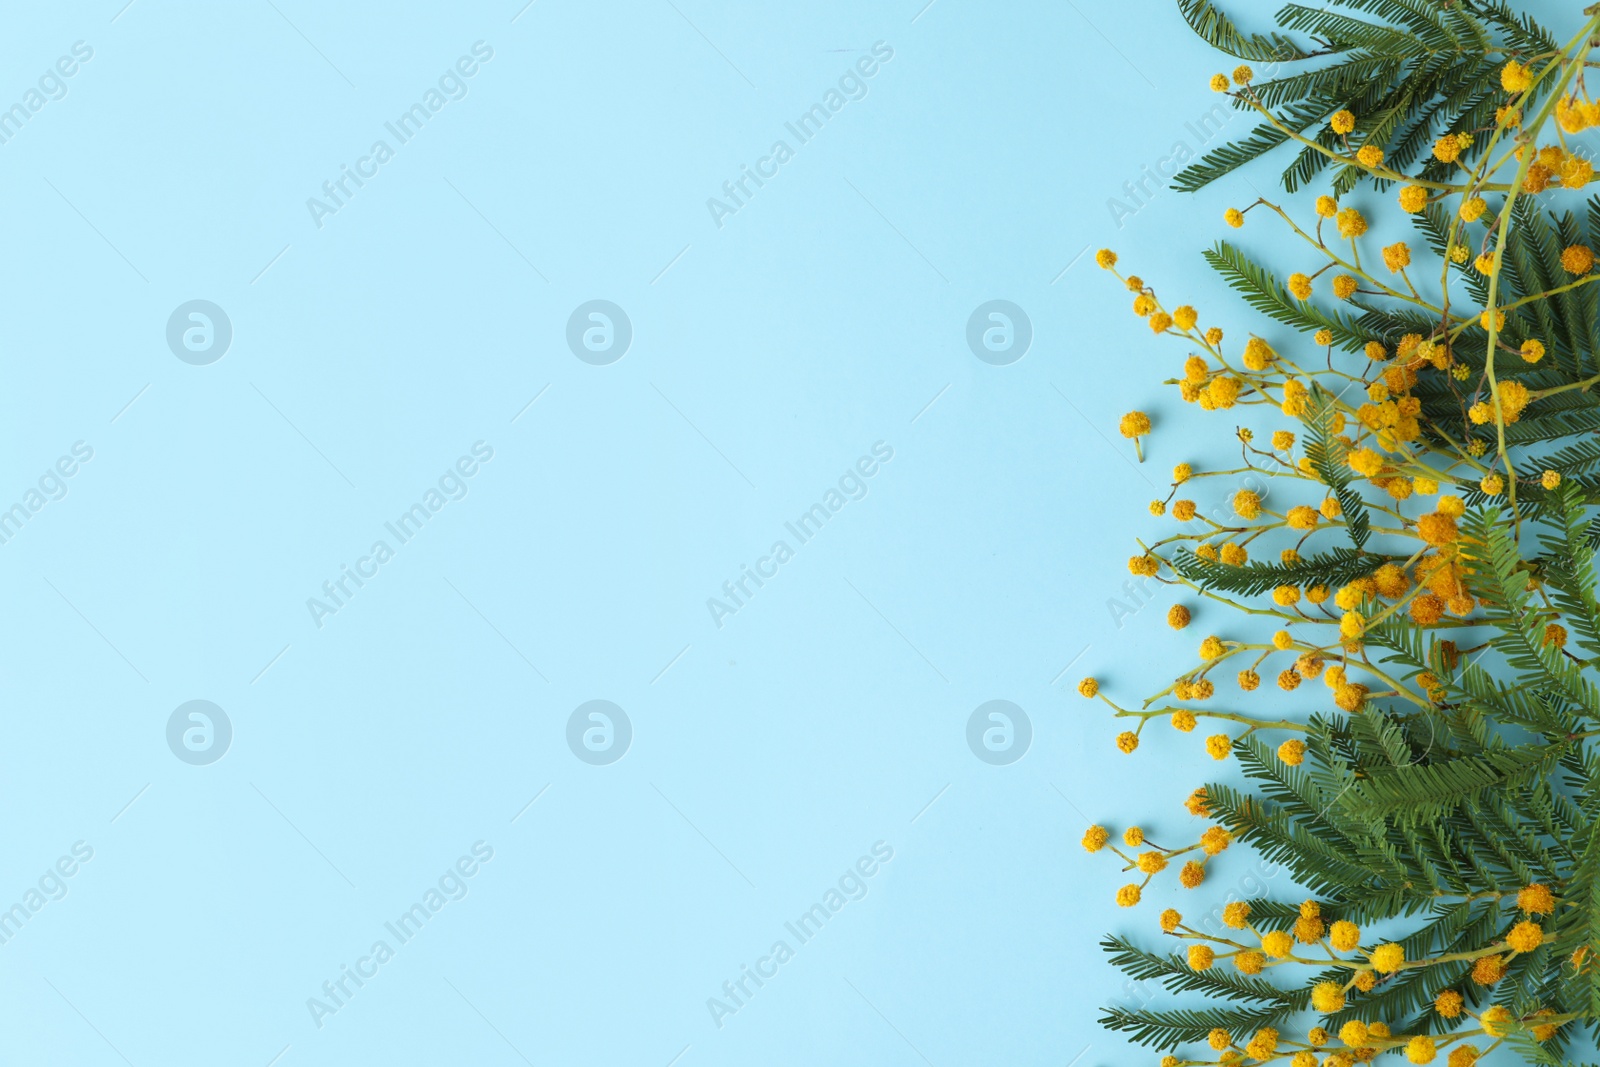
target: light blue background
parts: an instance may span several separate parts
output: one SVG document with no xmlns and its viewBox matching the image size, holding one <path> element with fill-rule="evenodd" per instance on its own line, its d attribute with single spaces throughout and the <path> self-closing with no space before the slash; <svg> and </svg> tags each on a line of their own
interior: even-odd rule
<svg viewBox="0 0 1600 1067">
<path fill-rule="evenodd" d="M 821 3 L 780 7 L 689 1 L 394 4 L 107 2 L 8 6 L 0 48 L 0 107 L 20 98 L 78 40 L 95 54 L 0 151 L 5 218 L 1 508 L 81 439 L 95 455 L 0 551 L 6 630 L 0 908 L 21 897 L 78 840 L 95 855 L 0 951 L 0 1059 L 81 1064 L 606 1063 L 1105 1064 L 1143 1061 L 1094 1025 L 1118 983 L 1094 946 L 1106 929 L 1151 929 L 1170 880 L 1132 918 L 1110 904 L 1123 875 L 1077 848 L 1086 817 L 1192 835 L 1180 802 L 1206 773 L 1190 740 L 1157 731 L 1130 763 L 1110 745 L 1119 726 L 1071 692 L 1089 668 L 1130 697 L 1205 630 L 1166 631 L 1167 594 L 1119 628 L 1107 608 L 1172 462 L 1207 459 L 1158 387 L 1184 353 L 1152 343 L 1091 251 L 1112 243 L 1129 266 L 1240 336 L 1246 321 L 1194 255 L 1218 233 L 1222 208 L 1255 197 L 1244 175 L 1190 198 L 1162 190 L 1119 228 L 1105 203 L 1159 162 L 1217 100 L 1203 82 L 1221 64 L 1166 4 Z M 313 625 L 306 603 L 480 439 L 495 458 L 335 616 Z M 305 205 L 460 57 L 481 39 L 495 57 L 320 230 Z M 735 616 L 715 626 L 705 604 L 880 440 L 894 459 Z M 305 1004 L 480 839 L 495 857 L 321 1029 Z M 716 1027 L 706 1005 L 879 840 L 895 858 L 739 1012 Z M 1033 347 L 1009 367 L 980 362 L 964 342 L 968 314 L 989 299 L 1014 300 L 1032 319 Z M 594 297 L 626 308 L 635 338 L 620 363 L 591 367 L 565 346 L 568 314 Z M 191 698 L 223 706 L 235 733 L 223 760 L 193 768 L 166 748 L 167 716 Z M 990 767 L 966 747 L 967 716 L 991 698 L 1022 705 L 1035 734 L 1021 762 Z M 568 714 L 599 697 L 631 716 L 633 747 L 609 767 L 580 763 L 564 741 Z M 167 316 L 197 297 L 226 309 L 235 338 L 220 362 L 191 367 L 166 348 Z M 895 54 L 808 145 L 784 130 L 879 40 Z M 782 137 L 796 156 L 720 229 L 705 202 Z M 1166 422 L 1140 468 L 1114 427 L 1135 406 Z M 1226 889 L 1250 870 L 1236 853 L 1213 867 Z"/>
</svg>

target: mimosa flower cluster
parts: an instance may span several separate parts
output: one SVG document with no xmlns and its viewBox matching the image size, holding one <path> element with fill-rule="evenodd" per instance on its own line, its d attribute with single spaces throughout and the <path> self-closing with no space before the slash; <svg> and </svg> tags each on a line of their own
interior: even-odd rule
<svg viewBox="0 0 1600 1067">
<path fill-rule="evenodd" d="M 1239 462 L 1208 470 L 1146 411 L 1129 411 L 1117 425 L 1138 458 L 1173 462 L 1169 490 L 1147 508 L 1160 533 L 1140 540 L 1127 568 L 1178 593 L 1166 624 L 1193 637 L 1192 654 L 1153 692 L 1129 698 L 1101 676 L 1082 679 L 1077 692 L 1123 723 L 1114 747 L 1133 758 L 1153 721 L 1195 738 L 1211 761 L 1239 760 L 1251 789 L 1208 783 L 1188 796 L 1187 811 L 1208 821 L 1196 836 L 1162 846 L 1149 828 L 1090 826 L 1082 848 L 1122 861 L 1118 906 L 1136 908 L 1162 876 L 1194 891 L 1230 845 L 1258 848 L 1316 894 L 1310 899 L 1233 901 L 1221 913 L 1222 933 L 1166 907 L 1157 925 L 1181 950 L 1162 956 L 1113 937 L 1113 962 L 1132 975 L 1244 1006 L 1177 1011 L 1109 1009 L 1105 1024 L 1164 1051 L 1162 1067 L 1283 1061 L 1293 1067 L 1351 1067 L 1390 1052 L 1412 1063 L 1468 1067 L 1496 1051 L 1554 1064 L 1573 1031 L 1594 1025 L 1600 1006 L 1600 828 L 1588 846 L 1591 804 L 1600 815 L 1600 685 L 1600 579 L 1593 556 L 1600 545 L 1600 321 L 1600 197 L 1580 217 L 1569 212 L 1597 176 L 1577 137 L 1600 123 L 1584 79 L 1600 45 L 1600 4 L 1565 46 L 1492 4 L 1346 0 L 1390 24 L 1292 6 L 1279 15 L 1288 29 L 1320 35 L 1325 51 L 1239 32 L 1222 15 L 1185 14 L 1217 44 L 1246 57 L 1272 48 L 1354 54 L 1350 81 L 1295 75 L 1261 84 L 1248 62 L 1209 83 L 1260 119 L 1252 153 L 1284 145 L 1300 153 L 1286 178 L 1331 173 L 1328 191 L 1297 205 L 1262 198 L 1224 213 L 1227 228 L 1273 224 L 1287 274 L 1267 269 L 1224 240 L 1206 258 L 1276 329 L 1232 337 L 1198 307 L 1125 270 L 1112 248 L 1095 256 L 1154 335 L 1183 349 L 1169 384 L 1185 404 L 1230 420 Z M 1225 515 L 1202 508 L 1204 486 L 1244 475 L 1274 491 L 1236 490 Z M 1427 93 L 1393 91 L 1373 56 L 1390 55 Z M 1221 153 L 1198 164 L 1208 180 L 1238 161 Z M 1397 226 L 1415 231 L 1415 240 L 1379 240 Z M 1424 81 L 1427 62 L 1455 56 Z"/>
</svg>

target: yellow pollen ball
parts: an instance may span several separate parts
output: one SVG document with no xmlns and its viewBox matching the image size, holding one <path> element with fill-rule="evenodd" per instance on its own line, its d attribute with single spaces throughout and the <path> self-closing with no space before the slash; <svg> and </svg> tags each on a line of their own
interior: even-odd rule
<svg viewBox="0 0 1600 1067">
<path fill-rule="evenodd" d="M 1279 1040 L 1279 1032 L 1274 1028 L 1266 1027 L 1256 1033 L 1246 1047 L 1246 1052 L 1251 1056 L 1260 1060 L 1268 1059 L 1275 1054 Z"/>
<path fill-rule="evenodd" d="M 1442 509 L 1420 517 L 1416 521 L 1416 530 L 1423 540 L 1433 545 L 1452 544 L 1461 533 L 1456 526 L 1456 520 L 1445 514 Z M 1443 500 L 1439 504 L 1443 507 Z"/>
<path fill-rule="evenodd" d="M 1593 180 L 1594 170 L 1593 164 L 1588 160 L 1577 157 L 1567 157 L 1560 166 L 1561 184 L 1567 189 L 1581 189 Z"/>
<path fill-rule="evenodd" d="M 1352 1048 L 1358 1048 L 1365 1045 L 1369 1036 L 1369 1031 L 1366 1024 L 1358 1020 L 1351 1020 L 1342 1025 L 1339 1031 L 1339 1037 L 1342 1042 Z"/>
<path fill-rule="evenodd" d="M 1219 826 L 1212 826 L 1202 833 L 1200 842 L 1207 855 L 1215 855 L 1227 849 L 1232 841 L 1232 833 Z"/>
<path fill-rule="evenodd" d="M 1338 951 L 1345 952 L 1353 951 L 1359 946 L 1360 936 L 1360 929 L 1356 924 L 1342 920 L 1334 923 L 1330 929 L 1329 938 L 1331 946 Z"/>
<path fill-rule="evenodd" d="M 1300 530 L 1311 530 L 1317 527 L 1319 520 L 1318 512 L 1314 509 L 1307 505 L 1296 505 L 1288 510 L 1285 515 L 1286 521 L 1290 528 Z"/>
<path fill-rule="evenodd" d="M 1261 944 L 1262 950 L 1265 954 L 1275 959 L 1281 959 L 1289 957 L 1293 951 L 1293 939 L 1288 932 L 1279 930 L 1270 932 L 1263 936 Z"/>
<path fill-rule="evenodd" d="M 1442 619 L 1446 605 L 1444 599 L 1432 593 L 1423 593 L 1413 599 L 1407 612 L 1414 621 L 1423 626 L 1433 626 Z"/>
<path fill-rule="evenodd" d="M 1332 1014 L 1342 1010 L 1346 1001 L 1345 994 L 1339 985 L 1330 981 L 1317 983 L 1311 990 L 1311 1002 L 1314 1009 L 1323 1014 Z"/>
<path fill-rule="evenodd" d="M 1516 952 L 1523 953 L 1532 952 L 1543 944 L 1544 937 L 1542 929 L 1537 923 L 1525 920 L 1516 924 L 1507 936 L 1507 945 Z"/>
<path fill-rule="evenodd" d="M 1387 974 L 1397 971 L 1405 961 L 1404 949 L 1401 945 L 1394 943 L 1386 943 L 1375 948 L 1371 955 L 1371 961 L 1375 969 L 1381 973 Z"/>
<path fill-rule="evenodd" d="M 1365 476 L 1370 477 L 1377 475 L 1383 469 L 1384 463 L 1382 455 L 1370 448 L 1362 448 L 1351 451 L 1347 458 L 1347 462 L 1350 467 Z"/>
<path fill-rule="evenodd" d="M 1431 1062 L 1437 1057 L 1437 1049 L 1433 1040 L 1425 1035 L 1417 1035 L 1410 1039 L 1405 1048 L 1407 1060 L 1414 1064 L 1426 1064 Z"/>
<path fill-rule="evenodd" d="M 1343 300 L 1347 299 L 1354 294 L 1358 287 L 1358 282 L 1353 276 L 1340 274 L 1333 279 L 1332 286 L 1333 292 L 1338 299 Z"/>
<path fill-rule="evenodd" d="M 1507 92 L 1514 93 L 1522 92 L 1530 87 L 1532 83 L 1531 74 L 1525 66 L 1516 60 L 1512 60 L 1507 62 L 1500 72 L 1500 78 L 1502 86 Z"/>
<path fill-rule="evenodd" d="M 1527 914 L 1549 915 L 1555 911 L 1555 902 L 1551 890 L 1545 885 L 1533 883 L 1519 891 L 1517 897 L 1517 903 L 1520 910 Z"/>
</svg>

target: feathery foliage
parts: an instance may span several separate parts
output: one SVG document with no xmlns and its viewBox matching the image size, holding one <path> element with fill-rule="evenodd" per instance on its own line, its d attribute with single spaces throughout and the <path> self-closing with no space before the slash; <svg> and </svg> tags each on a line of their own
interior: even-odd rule
<svg viewBox="0 0 1600 1067">
<path fill-rule="evenodd" d="M 1600 4 L 1585 10 L 1565 43 L 1501 0 L 1345 0 L 1281 6 L 1271 27 L 1241 26 L 1213 0 L 1176 0 L 1180 14 L 1204 41 L 1245 63 L 1211 84 L 1261 120 L 1250 134 L 1195 161 L 1174 184 L 1194 191 L 1279 148 L 1287 191 L 1321 183 L 1312 221 L 1263 198 L 1225 217 L 1236 228 L 1250 211 L 1285 222 L 1300 269 L 1285 274 L 1225 240 L 1201 255 L 1250 310 L 1300 339 L 1231 345 L 1190 306 L 1167 307 L 1107 249 L 1097 262 L 1124 280 L 1150 329 L 1188 345 L 1178 392 L 1203 411 L 1280 413 L 1295 430 L 1236 427 L 1244 468 L 1207 473 L 1181 463 L 1152 513 L 1179 525 L 1129 560 L 1129 570 L 1236 619 L 1240 633 L 1200 640 L 1197 658 L 1140 706 L 1122 706 L 1089 677 L 1078 688 L 1132 722 L 1115 743 L 1132 755 L 1149 724 L 1165 720 L 1183 734 L 1212 723 L 1206 754 L 1236 761 L 1240 776 L 1196 789 L 1186 806 L 1208 823 L 1193 843 L 1153 844 L 1142 829 L 1089 828 L 1085 849 L 1115 852 L 1134 879 L 1116 895 L 1130 909 L 1171 865 L 1182 888 L 1201 891 L 1229 848 L 1248 849 L 1310 899 L 1260 893 L 1188 918 L 1167 908 L 1158 927 L 1179 951 L 1153 951 L 1140 936 L 1114 935 L 1101 944 L 1117 969 L 1182 1001 L 1107 1007 L 1101 1023 L 1134 1043 L 1164 1050 L 1163 1067 L 1283 1061 L 1291 1067 L 1348 1067 L 1386 1053 L 1468 1067 L 1483 1055 L 1544 1065 L 1571 1062 L 1573 1045 L 1600 1037 L 1600 457 L 1600 197 L 1586 196 L 1595 168 L 1566 139 L 1600 123 L 1581 76 L 1600 60 Z M 1340 197 L 1362 185 L 1395 196 L 1420 243 L 1369 247 L 1367 216 Z M 1232 515 L 1205 518 L 1185 495 L 1194 480 L 1249 473 L 1251 486 L 1231 493 Z M 1153 421 L 1132 411 L 1120 427 L 1138 445 Z M 1181 603 L 1167 617 L 1180 630 L 1196 617 Z"/>
</svg>

